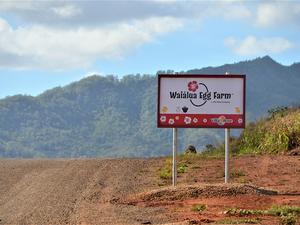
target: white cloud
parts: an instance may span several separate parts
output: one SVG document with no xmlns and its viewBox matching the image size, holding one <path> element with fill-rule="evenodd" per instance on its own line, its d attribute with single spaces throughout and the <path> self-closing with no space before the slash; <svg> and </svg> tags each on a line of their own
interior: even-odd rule
<svg viewBox="0 0 300 225">
<path fill-rule="evenodd" d="M 28 0 L 24 1 L 2 0 L 0 3 L 0 13 L 4 12 L 18 18 L 27 23 L 57 27 L 68 26 L 91 26 L 123 22 L 131 20 L 144 20 L 150 17 L 169 17 L 191 19 L 202 19 L 215 17 L 236 20 L 244 19 L 251 24 L 255 24 L 261 26 L 266 26 L 294 24 L 299 24 L 300 16 L 300 2 L 294 1 L 264 1 L 260 2 L 233 0 L 211 1 L 196 1 L 174 0 L 160 0 L 138 1 L 123 0 L 121 1 L 38 1 Z"/>
<path fill-rule="evenodd" d="M 73 5 L 65 5 L 63 6 L 58 7 L 54 7 L 51 9 L 55 12 L 54 13 L 63 18 L 69 18 L 80 14 L 81 12 L 81 10 L 77 7 Z"/>
<path fill-rule="evenodd" d="M 196 1 L 174 0 L 160 0 L 138 1 L 123 0 L 121 1 L 35 1 L 31 0 L 27 1 L 11 1 L 5 0 L 0 2 L 0 10 L 10 15 L 18 18 L 27 23 L 54 27 L 87 26 L 94 26 L 106 24 L 125 22 L 132 20 L 144 20 L 150 17 L 169 17 L 194 20 L 215 17 L 220 17 L 230 19 L 243 19 L 248 18 L 251 14 L 248 5 L 243 2 L 237 1 Z"/>
<path fill-rule="evenodd" d="M 279 37 L 263 38 L 259 39 L 254 36 L 247 36 L 246 38 L 242 40 L 238 40 L 233 37 L 229 37 L 225 39 L 225 45 L 231 48 L 236 54 L 243 55 L 256 55 L 267 54 L 276 53 L 274 54 L 280 53 L 289 49 L 293 47 L 293 44 L 289 41 L 283 38 Z"/>
<path fill-rule="evenodd" d="M 153 2 L 163 3 L 167 4 L 171 4 L 180 2 L 180 0 L 153 0 Z"/>
<path fill-rule="evenodd" d="M 226 13 L 224 13 L 224 17 L 227 18 L 235 20 L 236 19 L 249 19 L 252 15 L 251 11 L 246 7 L 243 5 L 232 5 L 232 6 L 227 8 Z"/>
<path fill-rule="evenodd" d="M 4 20 L 0 18 L 0 67 L 6 66 L 22 68 L 30 67 L 55 68 L 60 69 L 85 66 L 104 58 L 110 58 L 120 59 L 143 44 L 155 41 L 159 36 L 178 29 L 186 24 L 192 24 L 197 27 L 199 21 L 214 20 L 229 20 L 246 22 L 245 26 L 253 25 L 268 26 L 299 24 L 300 18 L 300 3 L 292 1 L 253 2 L 236 0 L 207 1 L 164 0 L 132 1 L 128 0 L 116 1 L 29 1 L 0 0 L 0 13 L 13 21 L 11 26 Z M 227 38 L 225 43 L 238 54 L 249 55 L 261 53 L 278 53 L 293 47 L 292 43 L 285 39 L 279 37 L 271 38 L 257 38 L 253 36 L 249 36 L 242 40 L 234 38 Z M 209 29 L 220 29 L 214 27 Z M 234 24 L 229 29 L 233 28 Z"/>
<path fill-rule="evenodd" d="M 217 2 L 217 4 L 212 10 L 215 14 L 220 15 L 226 19 L 235 20 L 244 19 L 248 19 L 252 16 L 252 12 L 251 11 L 247 6 L 247 5 L 240 1 L 234 0 L 222 0 L 224 1 Z"/>
<path fill-rule="evenodd" d="M 300 2 L 288 1 L 280 1 L 276 2 L 272 2 L 260 4 L 257 9 L 257 14 L 256 23 L 257 25 L 265 27 L 270 26 L 293 25 L 299 25 L 300 17 Z"/>
<path fill-rule="evenodd" d="M 96 28 L 92 27 L 82 27 L 70 29 L 65 29 L 51 28 L 44 26 L 38 25 L 27 27 L 19 27 L 15 29 L 11 28 L 4 20 L 0 20 L 0 27 L 4 27 L 0 33 L 0 52 L 5 56 L 12 58 L 14 57 L 19 59 L 14 62 L 0 61 L 0 66 L 5 67 L 14 65 L 15 68 L 36 67 L 58 69 L 63 69 L 73 67 L 87 66 L 97 59 L 106 58 L 122 58 L 124 55 L 143 44 L 154 41 L 157 36 L 179 29 L 182 25 L 182 21 L 178 19 L 169 17 L 163 17 L 161 18 L 150 18 L 145 20 L 128 23 L 122 23 L 109 26 Z"/>
<path fill-rule="evenodd" d="M 34 4 L 35 3 L 31 0 L 21 1 L 19 1 L 4 0 L 0 1 L 0 10 L 25 10 L 32 9 Z"/>
</svg>

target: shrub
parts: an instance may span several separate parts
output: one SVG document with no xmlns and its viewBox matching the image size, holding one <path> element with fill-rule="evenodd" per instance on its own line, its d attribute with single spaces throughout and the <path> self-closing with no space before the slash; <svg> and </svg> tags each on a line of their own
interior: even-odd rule
<svg viewBox="0 0 300 225">
<path fill-rule="evenodd" d="M 281 224 L 284 225 L 296 225 L 297 221 L 297 216 L 300 215 L 300 207 L 298 206 L 272 206 L 272 207 L 266 210 L 256 210 L 240 209 L 232 208 L 225 211 L 225 214 L 232 215 L 244 216 L 255 215 L 262 215 L 279 216 L 281 219 Z"/>
<path fill-rule="evenodd" d="M 167 158 L 165 161 L 164 165 L 160 168 L 158 172 L 159 172 L 159 176 L 160 178 L 168 180 L 172 178 L 172 160 L 171 158 Z M 177 165 L 177 173 L 184 173 L 186 172 L 188 167 L 186 163 L 184 162 L 178 162 Z"/>
<path fill-rule="evenodd" d="M 284 108 L 284 109 L 272 111 L 272 117 L 260 120 L 255 123 L 251 123 L 247 125 L 245 129 L 239 137 L 231 143 L 232 148 L 235 153 L 242 154 L 254 153 L 255 154 L 272 154 L 283 153 L 300 146 L 300 109 L 289 109 Z"/>
<path fill-rule="evenodd" d="M 197 205 L 193 205 L 192 210 L 192 211 L 197 212 L 201 212 L 207 209 L 207 206 L 204 204 L 195 204 Z"/>
</svg>

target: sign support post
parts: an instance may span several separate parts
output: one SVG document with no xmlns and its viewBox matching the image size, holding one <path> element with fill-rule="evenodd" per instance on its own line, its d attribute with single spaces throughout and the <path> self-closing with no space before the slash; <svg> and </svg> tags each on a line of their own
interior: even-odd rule
<svg viewBox="0 0 300 225">
<path fill-rule="evenodd" d="M 172 176 L 172 181 L 173 187 L 175 187 L 177 183 L 177 136 L 178 138 L 177 128 L 173 128 L 173 159 Z"/>
<path fill-rule="evenodd" d="M 230 148 L 229 146 L 230 142 L 230 130 L 229 128 L 225 128 L 225 183 L 228 183 L 229 181 L 230 174 L 229 173 L 229 168 Z"/>
<path fill-rule="evenodd" d="M 230 173 L 229 172 L 229 166 L 230 150 L 230 130 L 229 128 L 225 128 L 225 184 L 229 182 Z M 225 75 L 229 75 L 229 72 L 226 72 Z"/>
</svg>

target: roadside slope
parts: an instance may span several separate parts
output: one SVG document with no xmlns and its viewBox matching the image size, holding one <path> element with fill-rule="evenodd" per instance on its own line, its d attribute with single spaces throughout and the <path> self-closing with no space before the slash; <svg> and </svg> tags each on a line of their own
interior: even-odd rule
<svg viewBox="0 0 300 225">
<path fill-rule="evenodd" d="M 154 168 L 155 160 L 98 160 L 1 160 L 0 167 L 0 224 L 102 224 L 141 224 L 145 219 L 154 222 L 162 222 L 166 220 L 166 216 L 160 208 L 156 208 L 140 209 L 136 207 L 128 205 L 117 205 L 114 202 L 128 194 L 147 190 L 155 185 L 155 179 L 149 176 L 151 173 L 148 168 Z"/>
</svg>

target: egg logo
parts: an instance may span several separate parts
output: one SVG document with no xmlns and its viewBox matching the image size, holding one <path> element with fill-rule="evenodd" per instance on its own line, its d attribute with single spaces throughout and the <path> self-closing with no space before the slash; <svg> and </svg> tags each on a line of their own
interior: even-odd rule
<svg viewBox="0 0 300 225">
<path fill-rule="evenodd" d="M 198 88 L 204 91 L 199 92 L 199 98 L 197 99 L 190 99 L 191 104 L 196 107 L 200 107 L 204 105 L 207 101 L 211 99 L 211 91 L 210 93 L 207 87 L 204 83 L 197 83 L 196 81 L 192 81 L 188 83 L 188 87 L 189 91 L 193 91 L 195 92 Z"/>
</svg>

